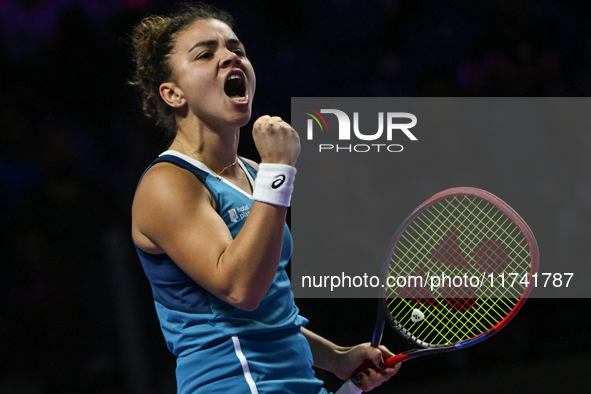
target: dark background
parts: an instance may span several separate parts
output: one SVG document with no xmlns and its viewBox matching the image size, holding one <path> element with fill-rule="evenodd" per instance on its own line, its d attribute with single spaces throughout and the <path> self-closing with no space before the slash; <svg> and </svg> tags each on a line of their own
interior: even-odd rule
<svg viewBox="0 0 591 394">
<path fill-rule="evenodd" d="M 32 0 L 22 1 L 0 0 L 0 311 L 0 393 L 137 393 L 148 394 L 175 393 L 174 360 L 166 349 L 153 308 L 149 286 L 130 244 L 130 207 L 136 182 L 145 168 L 165 146 L 164 134 L 141 115 L 137 92 L 126 84 L 132 72 L 128 37 L 133 25 L 146 15 L 169 10 L 175 2 L 160 0 Z M 591 89 L 591 8 L 585 0 L 495 0 L 477 1 L 396 0 L 212 1 L 235 15 L 238 33 L 254 65 L 258 80 L 253 120 L 265 113 L 289 118 L 291 96 L 590 96 Z M 588 392 L 586 370 L 591 361 L 589 300 L 530 299 L 510 327 L 493 338 L 465 351 L 413 360 L 405 365 L 397 377 L 376 392 L 570 392 Z M 572 135 L 566 127 L 554 136 L 571 141 L 560 154 L 564 161 L 580 160 L 578 171 L 557 170 L 561 181 L 549 196 L 568 196 L 569 211 L 547 222 L 556 228 L 556 242 L 569 237 L 590 237 L 577 231 L 589 224 L 591 209 L 591 133 Z M 370 340 L 375 310 L 374 300 L 327 300 L 297 299 L 303 314 L 311 320 L 309 327 L 343 346 Z M 239 153 L 256 159 L 247 125 Z M 385 341 L 394 351 L 406 347 L 388 332 Z M 319 370 L 329 389 L 335 390 L 339 383 Z"/>
</svg>

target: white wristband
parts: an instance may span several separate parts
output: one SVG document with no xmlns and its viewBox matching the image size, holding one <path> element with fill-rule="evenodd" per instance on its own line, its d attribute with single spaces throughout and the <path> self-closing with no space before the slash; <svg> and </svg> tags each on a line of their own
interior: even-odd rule
<svg viewBox="0 0 591 394">
<path fill-rule="evenodd" d="M 254 200 L 280 206 L 289 207 L 293 188 L 293 184 L 296 172 L 296 168 L 286 164 L 266 163 L 261 163 L 258 170 L 253 193 Z"/>
</svg>

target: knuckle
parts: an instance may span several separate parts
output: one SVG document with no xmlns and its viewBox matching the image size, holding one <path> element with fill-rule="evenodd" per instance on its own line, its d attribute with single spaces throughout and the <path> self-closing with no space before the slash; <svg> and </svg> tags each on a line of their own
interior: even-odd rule
<svg viewBox="0 0 591 394">
<path fill-rule="evenodd" d="M 260 118 L 254 123 L 253 128 L 253 130 L 261 130 L 263 126 L 264 122 Z"/>
</svg>

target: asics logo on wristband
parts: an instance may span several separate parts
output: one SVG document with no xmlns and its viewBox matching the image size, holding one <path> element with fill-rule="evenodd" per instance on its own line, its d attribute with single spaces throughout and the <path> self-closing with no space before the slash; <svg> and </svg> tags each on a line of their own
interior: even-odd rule
<svg viewBox="0 0 591 394">
<path fill-rule="evenodd" d="M 271 185 L 272 188 L 275 189 L 279 188 L 285 182 L 286 178 L 286 176 L 284 175 L 279 175 L 275 177 Z"/>
<path fill-rule="evenodd" d="M 257 175 L 253 192 L 253 200 L 263 202 L 274 205 L 289 207 L 293 188 L 293 182 L 296 172 L 295 168 L 285 164 L 267 163 L 261 163 Z"/>
</svg>

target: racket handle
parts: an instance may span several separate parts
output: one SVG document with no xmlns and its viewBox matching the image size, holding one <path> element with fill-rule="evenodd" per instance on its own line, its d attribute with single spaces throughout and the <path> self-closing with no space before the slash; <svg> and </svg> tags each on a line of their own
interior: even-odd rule
<svg viewBox="0 0 591 394">
<path fill-rule="evenodd" d="M 335 394 L 358 394 L 362 393 L 362 390 L 354 384 L 351 380 L 352 379 L 348 379 L 336 392 Z"/>
</svg>

